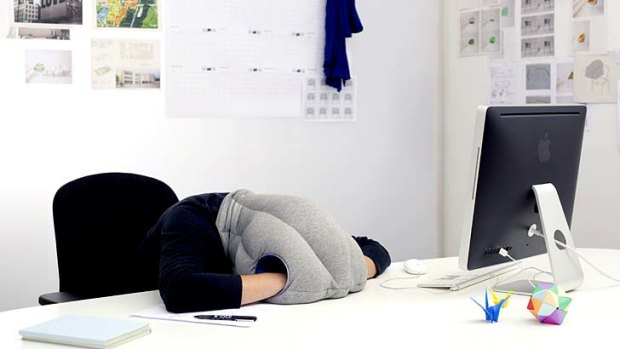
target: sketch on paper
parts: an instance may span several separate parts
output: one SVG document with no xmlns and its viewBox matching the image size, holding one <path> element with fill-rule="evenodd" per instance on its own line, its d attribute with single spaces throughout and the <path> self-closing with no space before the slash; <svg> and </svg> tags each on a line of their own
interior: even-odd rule
<svg viewBox="0 0 620 349">
<path fill-rule="evenodd" d="M 527 64 L 525 73 L 526 81 L 526 90 L 551 90 L 551 64 L 544 64 Z"/>
<path fill-rule="evenodd" d="M 25 81 L 27 84 L 34 83 L 68 84 L 72 83 L 72 58 L 71 51 L 67 50 L 26 50 L 25 55 Z"/>
<path fill-rule="evenodd" d="M 544 12 L 554 12 L 554 0 L 521 0 L 521 4 L 522 14 L 532 14 Z"/>
<path fill-rule="evenodd" d="M 553 13 L 549 14 L 545 14 L 532 16 L 522 17 L 521 22 L 521 32 L 522 36 L 541 35 L 554 33 L 554 14 Z"/>
<path fill-rule="evenodd" d="M 573 0 L 573 17 L 579 17 L 600 16 L 604 15 L 605 11 L 605 0 Z"/>
<path fill-rule="evenodd" d="M 305 121 L 355 121 L 356 117 L 356 86 L 357 82 L 355 78 L 347 81 L 340 93 L 329 87 L 325 83 L 324 77 L 316 76 L 311 76 L 304 79 L 303 100 L 303 108 L 302 119 Z"/>
<path fill-rule="evenodd" d="M 586 52 L 590 50 L 590 21 L 587 20 L 583 21 L 573 21 L 572 47 L 574 52 Z"/>
<path fill-rule="evenodd" d="M 607 93 L 609 93 L 610 85 L 609 75 L 610 67 L 601 60 L 597 59 L 587 64 L 585 71 L 585 77 L 589 80 L 592 92 L 595 92 L 595 87 L 598 90 L 600 87 L 600 95 Z"/>
<path fill-rule="evenodd" d="M 7 38 L 24 39 L 39 39 L 62 40 L 70 40 L 70 29 L 52 28 L 26 27 L 11 27 L 8 34 Z"/>
<path fill-rule="evenodd" d="M 129 1 L 111 0 L 96 0 L 96 14 L 97 18 L 96 23 L 97 27 L 126 28 L 131 28 L 154 29 L 158 28 L 158 11 L 157 0 L 133 0 Z"/>
<path fill-rule="evenodd" d="M 35 23 L 58 24 L 82 24 L 82 0 L 66 0 L 62 1 L 52 0 L 14 0 L 14 22 L 19 23 Z"/>
<path fill-rule="evenodd" d="M 91 75 L 93 89 L 118 88 L 160 88 L 159 42 L 150 40 L 123 40 L 101 39 L 91 39 L 92 66 Z"/>
<path fill-rule="evenodd" d="M 572 96 L 573 91 L 574 69 L 574 62 L 558 62 L 556 66 L 556 94 L 571 94 Z"/>
<path fill-rule="evenodd" d="M 521 84 L 521 73 L 522 65 L 518 64 L 499 64 L 490 66 L 489 71 L 490 88 L 489 95 L 489 104 L 493 105 L 512 104 L 518 104 L 522 103 Z"/>
<path fill-rule="evenodd" d="M 615 62 L 615 57 L 611 54 L 605 55 L 579 56 L 575 56 L 574 80 L 574 98 L 576 102 L 583 103 L 615 103 L 617 96 L 617 82 L 620 78 L 620 65 Z"/>
<path fill-rule="evenodd" d="M 480 11 L 469 11 L 460 13 L 460 49 L 459 51 L 461 56 L 472 55 L 478 54 L 480 50 L 480 45 L 479 41 L 480 35 Z"/>
<path fill-rule="evenodd" d="M 496 53 L 501 52 L 500 19 L 500 8 L 492 8 L 494 9 L 482 10 L 481 13 L 481 52 L 488 53 Z"/>
<path fill-rule="evenodd" d="M 515 0 L 501 0 L 500 8 L 500 12 L 502 19 L 502 28 L 514 27 L 515 19 Z"/>
<path fill-rule="evenodd" d="M 540 37 L 522 38 L 521 50 L 523 58 L 533 57 L 537 57 L 554 56 L 554 36 L 543 36 L 545 37 Z"/>
</svg>

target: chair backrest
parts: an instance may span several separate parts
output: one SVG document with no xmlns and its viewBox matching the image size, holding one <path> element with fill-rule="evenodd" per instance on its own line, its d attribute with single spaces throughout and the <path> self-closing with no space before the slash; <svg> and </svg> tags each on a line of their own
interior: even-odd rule
<svg viewBox="0 0 620 349">
<path fill-rule="evenodd" d="M 64 185 L 56 193 L 53 203 L 53 212 L 60 285 L 60 292 L 70 292 L 88 298 L 143 291 L 156 288 L 146 277 L 141 265 L 145 265 L 137 257 L 137 246 L 165 210 L 178 201 L 176 194 L 168 185 L 156 179 L 136 174 L 122 173 L 102 173 L 79 178 Z"/>
</svg>

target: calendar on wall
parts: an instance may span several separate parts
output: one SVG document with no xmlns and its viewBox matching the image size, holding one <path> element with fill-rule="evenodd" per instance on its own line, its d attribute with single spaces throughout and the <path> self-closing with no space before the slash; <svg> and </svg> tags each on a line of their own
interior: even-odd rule
<svg viewBox="0 0 620 349">
<path fill-rule="evenodd" d="M 166 91 L 166 116 L 171 117 L 230 117 L 263 118 L 267 117 L 300 118 L 302 113 L 302 99 L 303 85 L 306 75 L 322 75 L 325 10 L 325 0 L 190 0 L 181 2 L 168 2 L 166 11 L 165 32 L 165 74 L 163 81 Z"/>
</svg>

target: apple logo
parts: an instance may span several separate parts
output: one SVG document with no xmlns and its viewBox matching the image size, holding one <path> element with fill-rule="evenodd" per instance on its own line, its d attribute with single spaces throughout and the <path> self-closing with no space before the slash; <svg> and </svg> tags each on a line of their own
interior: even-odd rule
<svg viewBox="0 0 620 349">
<path fill-rule="evenodd" d="M 539 160 L 542 164 L 543 163 L 549 162 L 551 155 L 550 147 L 551 141 L 548 136 L 548 131 L 545 135 L 544 139 L 540 140 L 538 144 L 538 154 Z"/>
</svg>

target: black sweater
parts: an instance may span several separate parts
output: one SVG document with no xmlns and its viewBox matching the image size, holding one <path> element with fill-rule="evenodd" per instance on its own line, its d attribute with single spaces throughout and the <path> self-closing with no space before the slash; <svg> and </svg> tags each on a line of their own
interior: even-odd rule
<svg viewBox="0 0 620 349">
<path fill-rule="evenodd" d="M 149 260 L 150 279 L 154 283 L 158 281 L 161 296 L 168 310 L 172 312 L 184 312 L 236 308 L 240 308 L 242 285 L 240 275 L 234 274 L 234 265 L 226 254 L 221 242 L 219 232 L 215 224 L 220 205 L 227 192 L 198 195 L 186 198 L 168 209 L 150 231 L 140 248 L 144 260 Z M 377 275 L 381 274 L 391 263 L 389 253 L 377 241 L 364 237 L 354 237 L 364 254 L 373 260 L 377 269 Z"/>
</svg>

